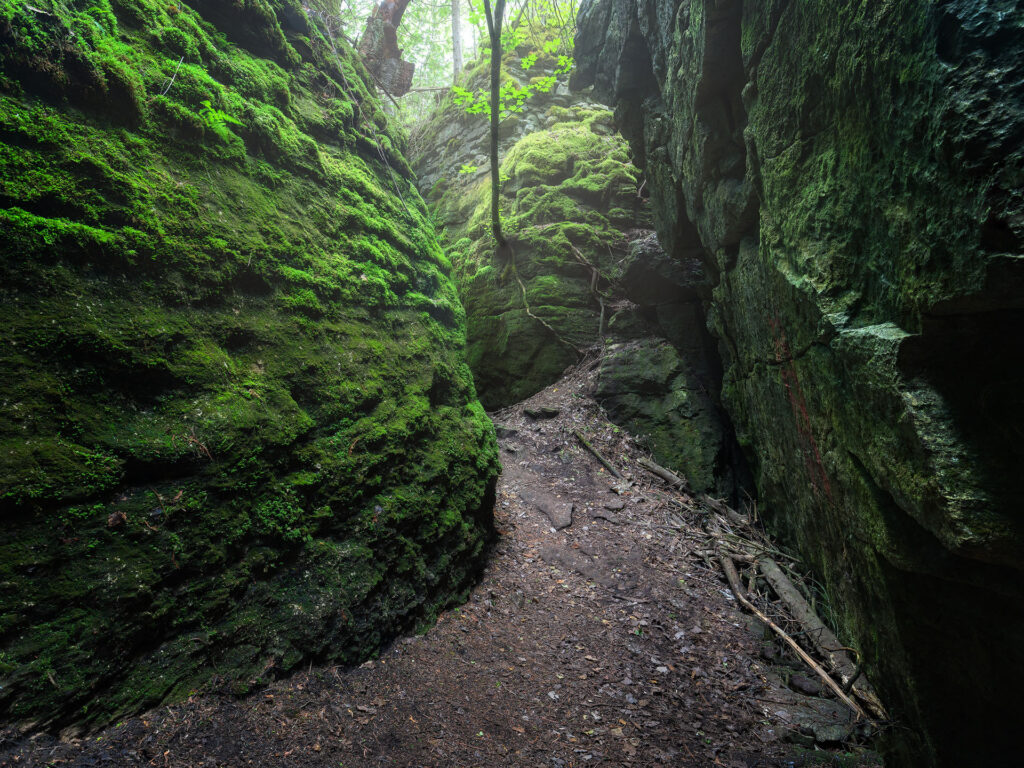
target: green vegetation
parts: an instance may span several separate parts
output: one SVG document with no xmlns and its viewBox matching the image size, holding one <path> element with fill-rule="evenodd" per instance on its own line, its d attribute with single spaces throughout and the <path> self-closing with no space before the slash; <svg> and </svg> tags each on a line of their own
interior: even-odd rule
<svg viewBox="0 0 1024 768">
<path fill-rule="evenodd" d="M 0 403 L 0 510 L 6 534 L 0 542 L 0 710 L 39 723 L 101 723 L 200 686 L 215 671 L 240 692 L 311 657 L 357 662 L 398 631 L 416 626 L 467 589 L 491 532 L 488 501 L 497 467 L 492 429 L 477 401 L 464 355 L 464 318 L 442 253 L 403 156 L 404 140 L 390 129 L 359 63 L 342 43 L 340 60 L 296 0 L 177 4 L 143 0 L 0 2 L 0 178 Z"/>
<path fill-rule="evenodd" d="M 550 74 L 539 75 L 522 84 L 512 79 L 506 79 L 498 83 L 498 108 L 499 120 L 509 115 L 521 112 L 529 99 L 536 95 L 549 92 L 556 84 L 560 76 L 568 74 L 574 65 L 571 56 L 557 53 L 560 42 L 557 38 L 545 41 L 542 46 L 543 52 L 549 55 L 557 55 L 557 64 Z M 452 97 L 453 103 L 464 108 L 468 114 L 491 115 L 489 90 L 481 89 L 473 91 L 456 84 L 452 89 Z M 527 72 L 537 65 L 539 54 L 536 50 L 520 58 L 519 66 Z M 502 50 L 507 51 L 508 46 L 503 43 Z"/>
<path fill-rule="evenodd" d="M 466 224 L 448 226 L 449 254 L 468 317 L 469 358 L 483 402 L 489 409 L 515 402 L 548 385 L 577 357 L 577 351 L 598 341 L 601 307 L 591 286 L 596 268 L 601 291 L 617 277 L 626 243 L 623 232 L 646 221 L 636 196 L 638 171 L 629 161 L 627 145 L 611 130 L 611 114 L 604 110 L 550 106 L 542 113 L 550 127 L 525 135 L 511 147 L 501 166 L 501 210 L 506 231 L 515 244 L 515 270 L 495 261 L 492 237 L 488 234 L 490 210 L 485 181 L 451 184 L 432 203 L 441 218 L 466 216 Z"/>
</svg>

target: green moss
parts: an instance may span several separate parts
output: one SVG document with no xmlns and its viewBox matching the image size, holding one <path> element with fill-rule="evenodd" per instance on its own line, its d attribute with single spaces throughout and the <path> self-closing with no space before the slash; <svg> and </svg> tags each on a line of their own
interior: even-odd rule
<svg viewBox="0 0 1024 768">
<path fill-rule="evenodd" d="M 15 2 L 0 3 L 0 25 L 14 30 L 0 45 L 0 322 L 6 333 L 0 351 L 0 515 L 7 533 L 0 544 L 0 707 L 14 719 L 97 724 L 195 689 L 216 670 L 246 689 L 308 657 L 358 661 L 464 592 L 479 565 L 491 530 L 489 500 L 497 467 L 493 431 L 477 401 L 464 354 L 465 319 L 425 208 L 410 182 L 402 138 L 391 133 L 357 59 L 343 50 L 341 63 L 293 1 L 170 4 L 147 0 L 53 3 L 42 0 L 40 15 Z M 201 108 L 206 100 L 241 123 L 209 120 Z M 382 164 L 373 136 L 382 135 L 389 165 Z"/>
<path fill-rule="evenodd" d="M 1019 572 L 1022 548 L 1019 508 L 1020 439 L 1000 425 L 1020 422 L 1020 305 L 1005 298 L 1021 248 L 1021 125 L 1020 75 L 1022 14 L 982 2 L 787 3 L 783 0 L 735 5 L 736 14 L 711 20 L 706 4 L 682 4 L 671 36 L 644 33 L 651 51 L 628 44 L 622 57 L 583 62 L 617 107 L 636 147 L 643 147 L 664 243 L 678 254 L 700 245 L 716 274 L 710 319 L 725 366 L 724 403 L 754 466 L 766 520 L 790 538 L 836 599 L 842 628 L 854 640 L 891 712 L 908 723 L 899 765 L 995 763 L 1012 750 L 1013 716 L 994 702 L 1013 695 L 1024 675 L 1013 650 L 1024 636 L 1020 594 L 1002 587 Z M 664 104 L 635 100 L 653 70 Z M 608 44 L 637 22 L 628 13 L 612 19 Z M 715 93 L 732 102 L 732 119 L 708 93 L 711 82 Z M 953 657 L 972 660 L 947 674 L 935 674 Z M 958 727 L 967 710 L 985 732 Z M 610 51 L 592 38 L 588 51 Z M 712 47 L 726 57 L 708 64 Z"/>
<path fill-rule="evenodd" d="M 515 276 L 506 268 L 495 268 L 490 229 L 490 207 L 486 180 L 445 185 L 432 205 L 440 219 L 465 221 L 465 225 L 448 227 L 449 252 L 468 318 L 469 358 L 483 402 L 492 409 L 523 399 L 552 382 L 576 356 L 574 349 L 588 347 L 597 341 L 601 307 L 591 289 L 592 271 L 580 258 L 600 269 L 602 291 L 615 276 L 624 243 L 623 230 L 644 224 L 646 213 L 637 206 L 636 190 L 639 172 L 630 162 L 626 144 L 610 130 L 611 113 L 603 110 L 551 107 L 546 110 L 558 119 L 549 129 L 525 135 L 508 150 L 502 164 L 502 206 L 504 230 L 513 238 L 516 255 Z M 554 328 L 557 336 L 526 312 L 517 276 L 522 280 L 530 310 Z M 441 114 L 449 114 L 453 107 L 440 106 Z"/>
</svg>

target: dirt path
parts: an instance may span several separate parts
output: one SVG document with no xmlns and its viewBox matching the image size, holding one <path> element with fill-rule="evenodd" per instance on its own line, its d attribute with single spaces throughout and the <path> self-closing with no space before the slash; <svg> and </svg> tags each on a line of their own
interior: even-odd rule
<svg viewBox="0 0 1024 768">
<path fill-rule="evenodd" d="M 866 758 L 840 759 L 841 741 L 851 737 L 850 714 L 834 700 L 815 696 L 818 684 L 778 661 L 779 649 L 764 640 L 761 628 L 741 614 L 724 583 L 692 553 L 707 545 L 700 532 L 699 509 L 683 516 L 664 485 L 636 469 L 633 486 L 620 487 L 572 435 L 577 430 L 631 474 L 632 459 L 642 454 L 629 435 L 608 423 L 589 396 L 594 372 L 584 366 L 528 401 L 495 415 L 505 470 L 499 485 L 496 522 L 501 534 L 489 568 L 467 604 L 446 613 L 426 635 L 399 640 L 376 660 L 355 669 L 322 668 L 295 675 L 245 699 L 210 693 L 135 718 L 88 739 L 59 742 L 47 736 L 0 746 L 0 765 L 105 766 L 288 766 L 346 768 L 357 766 L 548 766 L 555 768 L 586 766 L 775 766 L 875 764 Z M 550 418 L 532 418 L 523 411 L 544 406 L 557 410 Z M 833 749 L 808 753 L 816 741 Z"/>
</svg>

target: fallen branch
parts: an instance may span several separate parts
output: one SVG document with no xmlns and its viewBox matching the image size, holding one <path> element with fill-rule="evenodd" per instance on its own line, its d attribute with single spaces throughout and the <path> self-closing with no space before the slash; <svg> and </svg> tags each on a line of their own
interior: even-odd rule
<svg viewBox="0 0 1024 768">
<path fill-rule="evenodd" d="M 744 549 L 744 551 L 755 556 L 759 556 L 767 554 L 771 554 L 782 557 L 790 557 L 785 553 L 761 541 L 753 541 L 740 535 L 730 532 L 713 535 L 724 543 L 728 542 L 730 545 Z"/>
<path fill-rule="evenodd" d="M 803 596 L 774 560 L 767 556 L 759 559 L 759 568 L 777 595 L 789 608 L 793 616 L 800 624 L 804 631 L 835 673 L 839 675 L 844 687 L 864 702 L 876 717 L 887 720 L 887 715 L 876 693 L 867 681 L 858 683 L 859 668 L 835 635 L 821 620 Z"/>
<path fill-rule="evenodd" d="M 646 458 L 640 457 L 636 462 L 652 473 L 666 481 L 672 486 L 678 488 L 684 488 L 687 482 L 669 470 Z"/>
<path fill-rule="evenodd" d="M 369 73 L 377 86 L 388 98 L 397 109 L 401 108 L 399 104 L 385 85 L 375 73 L 368 71 Z"/>
<path fill-rule="evenodd" d="M 744 554 L 739 554 L 731 551 L 728 555 L 730 559 L 748 564 L 755 564 L 756 560 L 753 556 Z M 701 550 L 694 550 L 690 553 L 695 554 L 705 558 L 717 555 L 716 551 L 705 549 Z"/>
<path fill-rule="evenodd" d="M 649 599 L 639 598 L 621 595 L 609 592 L 609 596 L 615 599 L 633 604 L 647 604 L 652 601 Z"/>
<path fill-rule="evenodd" d="M 845 693 L 826 671 L 783 630 L 753 604 L 748 599 L 739 578 L 734 562 L 726 555 L 719 555 L 718 560 L 727 579 L 731 589 L 738 602 L 780 636 L 797 654 L 855 714 L 859 718 L 869 719 L 863 709 Z"/>
<path fill-rule="evenodd" d="M 616 478 L 620 480 L 625 479 L 617 469 L 592 445 L 587 441 L 579 431 L 574 431 L 574 434 L 577 439 L 591 454 L 595 456 L 604 467 Z"/>
<path fill-rule="evenodd" d="M 713 510 L 722 514 L 734 525 L 745 527 L 749 527 L 750 523 L 747 517 L 728 506 L 724 501 L 717 499 L 705 494 L 701 499 L 704 504 Z"/>
</svg>

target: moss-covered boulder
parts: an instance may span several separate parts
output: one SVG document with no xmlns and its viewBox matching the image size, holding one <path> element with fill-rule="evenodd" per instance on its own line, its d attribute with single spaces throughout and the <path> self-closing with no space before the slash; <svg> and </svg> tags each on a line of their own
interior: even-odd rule
<svg viewBox="0 0 1024 768">
<path fill-rule="evenodd" d="M 609 110 L 567 90 L 567 75 L 557 72 L 557 57 L 527 41 L 503 57 L 502 77 L 509 85 L 524 88 L 537 79 L 550 78 L 551 88 L 532 95 L 520 111 L 503 118 L 500 139 L 503 226 L 514 245 L 514 263 L 497 263 L 490 228 L 489 128 L 485 114 L 470 114 L 448 94 L 413 132 L 413 163 L 422 191 L 442 231 L 467 316 L 470 363 L 482 403 L 491 410 L 528 397 L 554 381 L 585 349 L 599 342 L 612 314 L 600 307 L 629 245 L 626 232 L 644 224 L 649 215 L 638 193 L 639 170 L 630 162 L 628 147 L 612 126 Z M 467 91 L 483 91 L 490 83 L 487 52 L 463 73 L 462 81 Z"/>
<path fill-rule="evenodd" d="M 477 400 L 464 355 L 464 315 L 411 172 L 358 63 L 343 43 L 337 51 L 296 0 L 168 3 L 151 0 L 0 2 L 0 521 L 0 717 L 44 724 L 97 723 L 188 692 L 215 676 L 236 692 L 309 659 L 357 662 L 462 594 L 479 568 L 488 538 L 496 463 L 493 431 Z"/>
<path fill-rule="evenodd" d="M 628 147 L 612 128 L 608 110 L 550 105 L 545 110 L 550 127 L 525 134 L 509 147 L 501 164 L 503 227 L 514 244 L 514 263 L 502 263 L 496 258 L 490 228 L 489 173 L 470 179 L 457 179 L 443 188 L 436 185 L 427 197 L 446 229 L 448 250 L 468 319 L 469 357 L 483 404 L 495 409 L 528 397 L 554 381 L 582 352 L 600 341 L 613 314 L 611 289 L 629 247 L 627 232 L 644 223 L 647 214 L 637 193 L 639 173 L 629 160 Z"/>
<path fill-rule="evenodd" d="M 624 233 L 638 222 L 636 170 L 629 161 L 625 143 L 607 129 L 611 113 L 567 111 L 565 121 L 526 136 L 513 146 L 502 162 L 504 226 L 514 246 L 514 262 L 501 264 L 496 258 L 490 231 L 489 181 L 483 179 L 467 192 L 477 203 L 465 230 L 448 235 L 456 238 L 449 250 L 468 320 L 469 357 L 485 407 L 496 408 L 524 399 L 554 381 L 568 365 L 576 361 L 581 351 L 600 341 L 612 311 L 602 305 L 629 243 Z"/>
<path fill-rule="evenodd" d="M 876 683 L 905 729 L 896 732 L 904 751 L 893 764 L 987 765 L 1005 763 L 1015 751 L 1016 711 L 1005 706 L 1024 684 L 1024 593 L 1020 587 L 1024 545 L 1020 513 L 1024 363 L 1024 144 L 1024 13 L 1018 4 L 967 0 L 840 3 L 745 0 L 588 0 L 582 7 L 577 48 L 580 86 L 590 83 L 611 103 L 649 180 L 659 235 L 671 254 L 684 260 L 698 253 L 713 289 L 706 306 L 725 369 L 722 398 L 755 470 L 765 515 L 811 563 L 840 610 L 841 632 L 860 648 Z"/>
</svg>

